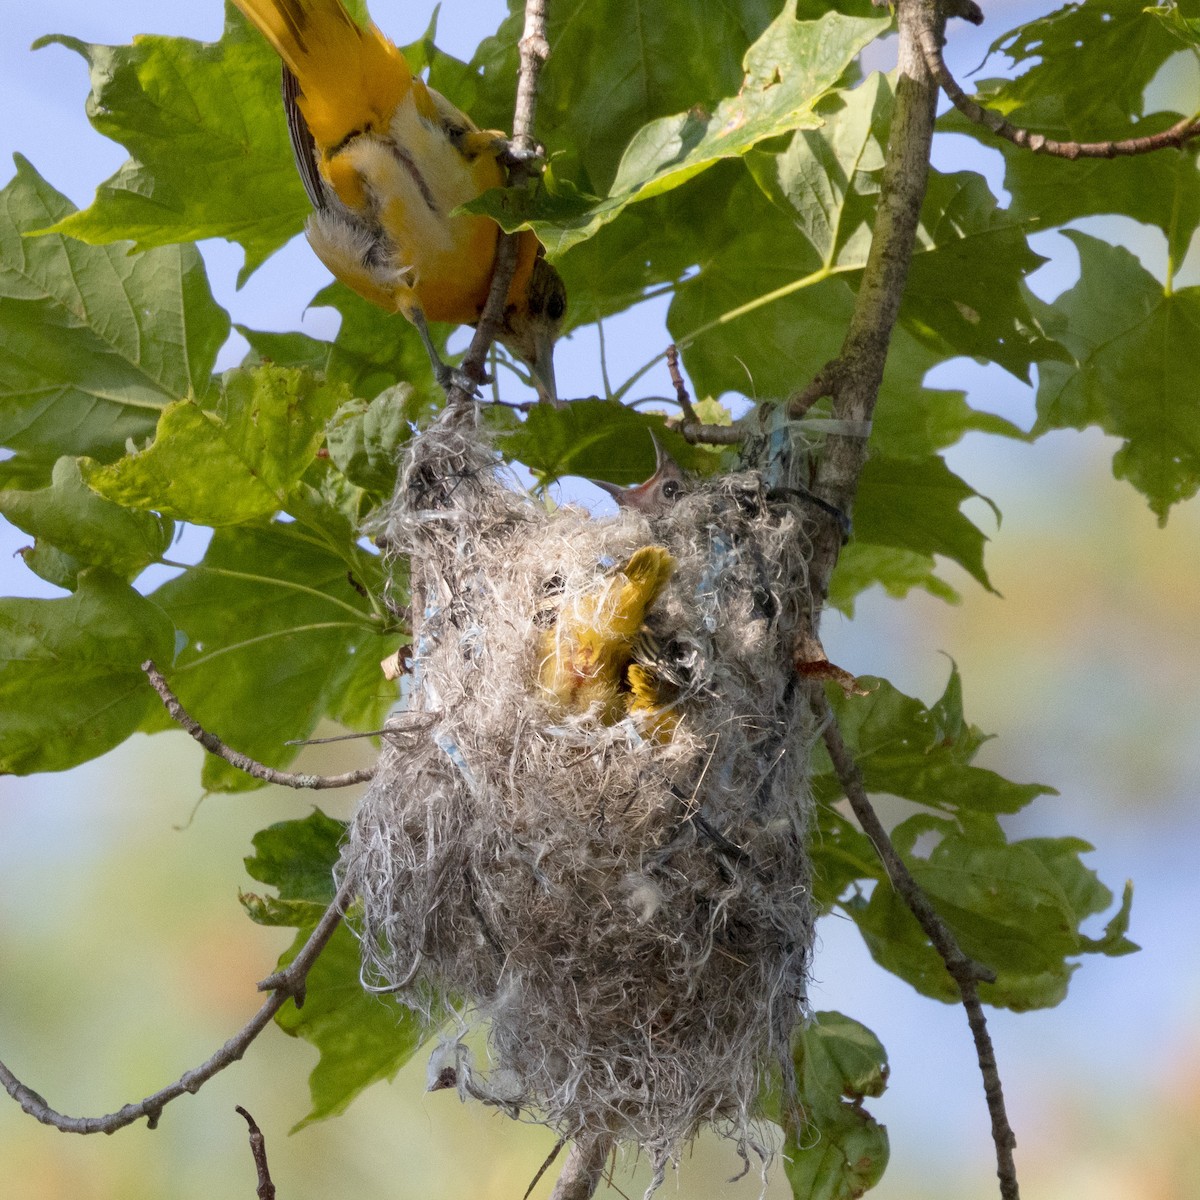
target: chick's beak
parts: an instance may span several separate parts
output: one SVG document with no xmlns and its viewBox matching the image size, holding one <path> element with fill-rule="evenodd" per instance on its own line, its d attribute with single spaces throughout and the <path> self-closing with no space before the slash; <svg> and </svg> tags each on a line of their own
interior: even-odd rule
<svg viewBox="0 0 1200 1200">
<path fill-rule="evenodd" d="M 672 507 L 685 481 L 684 473 L 651 433 L 656 457 L 656 467 L 652 476 L 643 483 L 629 487 L 624 487 L 594 478 L 589 481 L 612 495 L 619 507 L 636 510 L 651 518 L 661 517 Z"/>
</svg>

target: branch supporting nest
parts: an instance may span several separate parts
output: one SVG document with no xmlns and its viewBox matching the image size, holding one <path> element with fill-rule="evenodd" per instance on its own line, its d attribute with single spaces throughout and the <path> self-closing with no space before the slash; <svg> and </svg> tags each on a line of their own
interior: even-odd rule
<svg viewBox="0 0 1200 1200">
<path fill-rule="evenodd" d="M 249 775 L 262 781 L 301 790 L 325 790 L 351 786 L 370 780 L 375 772 L 374 766 L 332 776 L 288 772 L 269 767 L 229 747 L 215 735 L 204 729 L 184 708 L 151 659 L 140 665 L 173 720 L 208 751 Z"/>
<path fill-rule="evenodd" d="M 978 24 L 983 14 L 971 0 L 899 0 L 897 7 L 900 47 L 896 103 L 870 252 L 847 334 L 839 353 L 800 393 L 788 399 L 789 415 L 800 419 L 821 396 L 832 397 L 832 419 L 862 426 L 871 420 L 882 382 L 885 362 L 908 274 L 927 181 L 939 83 L 944 87 L 940 48 L 947 16 L 959 16 Z M 1019 1190 L 1013 1155 L 1015 1137 L 1007 1119 L 1000 1077 L 978 992 L 978 984 L 995 976 L 965 954 L 905 866 L 868 800 L 858 768 L 842 740 L 824 696 L 814 687 L 814 708 L 825 721 L 824 739 L 837 773 L 859 823 L 872 842 L 894 887 L 906 902 L 955 981 L 973 1034 L 991 1121 L 1002 1199 L 1019 1200 Z M 850 512 L 867 451 L 866 439 L 830 434 L 813 489 L 846 514 Z M 841 546 L 840 530 L 826 521 L 815 543 L 809 578 L 818 606 L 825 596 Z"/>
<path fill-rule="evenodd" d="M 1016 1139 L 1007 1117 L 1000 1075 L 978 990 L 979 982 L 995 982 L 994 973 L 965 954 L 902 860 L 869 801 L 856 763 L 845 745 L 827 702 L 818 694 L 813 708 L 824 723 L 823 739 L 837 775 L 860 826 L 872 842 L 893 887 L 912 912 L 956 984 L 973 1035 L 991 1121 L 997 1160 L 997 1172 L 1002 1200 L 1018 1200 L 1019 1192 L 1013 1153 Z"/>
<path fill-rule="evenodd" d="M 4 1063 L 0 1061 L 0 1082 L 28 1115 L 61 1131 L 80 1134 L 104 1133 L 109 1134 L 145 1118 L 150 1129 L 156 1128 L 164 1107 L 180 1095 L 197 1092 L 208 1080 L 243 1057 L 247 1049 L 288 1000 L 293 998 L 298 1008 L 303 1004 L 308 972 L 336 929 L 354 894 L 352 886 L 343 885 L 300 951 L 286 970 L 274 974 L 259 984 L 259 990 L 272 993 L 246 1025 L 203 1064 L 187 1072 L 177 1080 L 139 1102 L 128 1104 L 115 1112 L 100 1117 L 71 1117 L 52 1108 L 43 1097 L 23 1083 Z"/>
<path fill-rule="evenodd" d="M 1184 118 L 1166 130 L 1153 135 L 1096 142 L 1057 141 L 1012 124 L 1000 115 L 982 106 L 967 96 L 945 64 L 940 42 L 932 28 L 919 30 L 919 45 L 929 72 L 954 105 L 972 122 L 986 127 L 997 136 L 1033 153 L 1071 160 L 1082 158 L 1111 158 L 1145 154 L 1167 148 L 1179 148 L 1200 135 L 1200 119 L 1193 117 Z"/>
</svg>

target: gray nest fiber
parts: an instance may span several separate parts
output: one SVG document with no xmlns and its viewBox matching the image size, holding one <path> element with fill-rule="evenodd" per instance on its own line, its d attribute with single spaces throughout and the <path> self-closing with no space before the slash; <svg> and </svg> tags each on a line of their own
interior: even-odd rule
<svg viewBox="0 0 1200 1200">
<path fill-rule="evenodd" d="M 457 1038 L 440 1048 L 443 1084 L 549 1125 L 566 1138 L 603 1136 L 638 1145 L 653 1163 L 655 1187 L 681 1146 L 706 1121 L 736 1139 L 740 1153 L 770 1157 L 754 1127 L 760 1086 L 773 1069 L 782 1072 L 785 1098 L 793 1089 L 788 1040 L 802 1011 L 813 935 L 806 834 L 811 803 L 805 770 L 814 729 L 794 685 L 791 643 L 807 604 L 805 518 L 796 505 L 773 500 L 757 472 L 743 472 L 690 487 L 667 514 L 653 521 L 632 510 L 600 520 L 573 506 L 553 511 L 501 480 L 499 460 L 468 422 L 444 420 L 414 439 L 385 529 L 390 546 L 410 559 L 415 633 L 406 708 L 392 717 L 377 773 L 357 812 L 339 869 L 361 893 L 364 980 L 428 1015 L 458 1014 Z M 654 720 L 564 707 L 540 683 L 556 632 L 612 584 L 636 550 L 663 546 L 675 562 L 629 653 L 662 683 L 663 708 Z M 477 1023 L 487 1027 L 489 1063 L 475 1066 L 460 1036 Z"/>
</svg>

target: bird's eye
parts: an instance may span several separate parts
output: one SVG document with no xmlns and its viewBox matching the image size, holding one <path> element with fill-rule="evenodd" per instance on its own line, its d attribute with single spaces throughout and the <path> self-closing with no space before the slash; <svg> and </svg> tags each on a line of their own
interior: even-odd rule
<svg viewBox="0 0 1200 1200">
<path fill-rule="evenodd" d="M 546 313 L 550 320 L 557 321 L 561 319 L 565 312 L 565 301 L 562 296 L 555 294 L 548 299 L 546 307 Z"/>
<path fill-rule="evenodd" d="M 679 482 L 675 480 L 665 480 L 661 486 L 661 493 L 664 498 L 672 501 L 676 499 L 680 496 L 682 490 Z"/>
</svg>

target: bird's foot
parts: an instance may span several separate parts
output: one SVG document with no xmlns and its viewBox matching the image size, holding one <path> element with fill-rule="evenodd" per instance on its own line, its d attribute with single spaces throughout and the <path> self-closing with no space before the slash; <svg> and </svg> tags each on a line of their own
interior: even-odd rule
<svg viewBox="0 0 1200 1200">
<path fill-rule="evenodd" d="M 529 149 L 520 148 L 513 142 L 506 139 L 502 144 L 497 155 L 497 161 L 508 170 L 518 165 L 526 167 L 535 166 L 541 166 L 545 160 L 545 148 L 539 145 Z"/>
<path fill-rule="evenodd" d="M 470 399 L 481 399 L 480 383 L 460 369 L 440 361 L 435 368 L 435 378 L 437 383 L 447 395 L 456 390 L 465 394 Z"/>
</svg>

